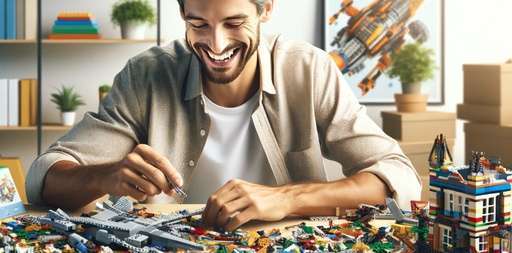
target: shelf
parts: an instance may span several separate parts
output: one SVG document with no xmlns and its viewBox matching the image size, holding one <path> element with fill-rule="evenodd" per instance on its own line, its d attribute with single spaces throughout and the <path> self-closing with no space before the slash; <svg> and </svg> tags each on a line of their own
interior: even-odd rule
<svg viewBox="0 0 512 253">
<path fill-rule="evenodd" d="M 0 126 L 0 132 L 9 131 L 36 131 L 38 127 L 34 126 L 29 126 L 25 127 L 17 126 Z M 70 126 L 66 126 L 54 124 L 44 124 L 42 130 L 45 131 L 67 131 L 72 128 Z"/>
<path fill-rule="evenodd" d="M 133 44 L 152 43 L 156 43 L 156 39 L 133 40 L 115 39 L 84 39 L 86 40 L 78 39 L 65 40 L 55 39 L 50 40 L 48 39 L 43 39 L 42 43 L 45 44 Z M 3 44 L 36 44 L 36 40 L 0 40 L 0 45 Z"/>
</svg>

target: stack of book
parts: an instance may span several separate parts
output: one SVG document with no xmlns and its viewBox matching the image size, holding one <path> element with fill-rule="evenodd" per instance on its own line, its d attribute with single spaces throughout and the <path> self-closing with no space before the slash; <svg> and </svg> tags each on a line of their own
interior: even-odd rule
<svg viewBox="0 0 512 253">
<path fill-rule="evenodd" d="M 466 160 L 471 159 L 473 151 L 484 151 L 490 158 L 501 158 L 505 165 L 512 165 L 512 63 L 507 63 L 503 64 L 466 64 L 463 66 L 464 78 L 464 93 L 463 104 L 457 105 L 457 112 L 458 118 L 469 121 L 464 124 L 465 137 L 465 150 Z"/>
<path fill-rule="evenodd" d="M 37 0 L 0 0 L 0 40 L 6 40 L 4 39 L 12 40 L 16 39 L 21 40 L 25 39 L 29 40 L 33 40 L 36 38 Z"/>
<path fill-rule="evenodd" d="M 95 22 L 92 14 L 87 12 L 61 12 L 54 23 L 52 28 L 52 32 L 49 36 L 49 39 L 100 39 L 99 31 L 97 23 Z"/>
<path fill-rule="evenodd" d="M 36 125 L 37 105 L 37 81 L 34 79 L 0 79 L 0 126 L 23 126 L 23 127 Z"/>
</svg>

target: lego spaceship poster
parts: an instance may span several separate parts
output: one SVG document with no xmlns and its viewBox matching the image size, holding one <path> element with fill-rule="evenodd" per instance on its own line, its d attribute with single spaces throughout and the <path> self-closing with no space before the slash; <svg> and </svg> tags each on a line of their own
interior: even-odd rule
<svg viewBox="0 0 512 253">
<path fill-rule="evenodd" d="M 443 94 L 443 50 L 442 46 L 443 18 L 443 0 L 324 0 L 324 49 L 330 53 L 337 53 L 344 62 L 342 66 L 338 65 L 349 85 L 360 102 L 364 104 L 394 104 L 394 93 L 402 93 L 399 78 L 390 78 L 387 73 L 389 66 L 382 68 L 385 55 L 390 55 L 391 51 L 404 45 L 418 41 L 422 41 L 424 47 L 432 49 L 434 53 L 436 67 L 433 78 L 422 82 L 422 93 L 428 95 L 428 104 L 440 104 L 444 103 Z M 372 80 L 371 87 L 365 95 L 361 86 L 369 86 L 366 80 Z M 330 19 L 338 12 L 337 18 L 330 23 Z M 418 39 L 417 33 L 422 34 L 422 40 Z M 415 31 L 417 27 L 421 27 L 420 32 Z M 407 15 L 412 8 L 412 15 Z"/>
</svg>

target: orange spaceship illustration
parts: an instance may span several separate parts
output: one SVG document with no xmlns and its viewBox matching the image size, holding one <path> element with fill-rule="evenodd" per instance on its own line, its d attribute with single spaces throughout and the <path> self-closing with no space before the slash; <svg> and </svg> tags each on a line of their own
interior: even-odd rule
<svg viewBox="0 0 512 253">
<path fill-rule="evenodd" d="M 428 39 L 428 30 L 425 24 L 420 21 L 410 21 L 424 0 L 376 0 L 360 10 L 353 5 L 353 0 L 341 0 L 341 6 L 338 12 L 333 15 L 329 20 L 330 25 L 335 23 L 340 15 L 344 14 L 349 16 L 347 23 L 337 34 L 331 43 L 337 49 L 329 53 L 343 74 L 351 75 L 364 71 L 367 60 L 378 57 L 377 63 L 360 82 L 358 86 L 364 95 L 374 88 L 376 81 L 385 71 L 391 64 L 391 52 L 400 50 L 405 41 L 405 36 L 408 35 L 415 40 L 422 43 Z"/>
</svg>

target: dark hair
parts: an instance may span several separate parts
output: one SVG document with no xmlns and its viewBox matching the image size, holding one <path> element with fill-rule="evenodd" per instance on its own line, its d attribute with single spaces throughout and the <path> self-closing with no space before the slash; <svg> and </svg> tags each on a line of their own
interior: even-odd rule
<svg viewBox="0 0 512 253">
<path fill-rule="evenodd" d="M 256 5 L 258 14 L 261 14 L 263 12 L 264 4 L 267 0 L 249 0 Z M 179 4 L 181 12 L 184 12 L 184 5 L 186 0 L 177 0 Z"/>
</svg>

